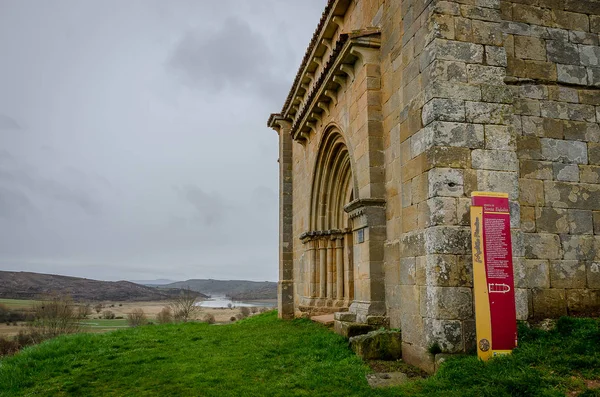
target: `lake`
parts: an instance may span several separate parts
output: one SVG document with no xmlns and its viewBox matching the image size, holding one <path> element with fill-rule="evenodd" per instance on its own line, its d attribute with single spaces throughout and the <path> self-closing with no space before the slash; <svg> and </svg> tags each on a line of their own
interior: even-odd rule
<svg viewBox="0 0 600 397">
<path fill-rule="evenodd" d="M 227 308 L 230 303 L 234 307 L 267 307 L 271 308 L 276 306 L 276 300 L 256 301 L 234 301 L 229 298 L 225 296 L 214 296 L 197 304 L 202 307 L 217 308 Z"/>
</svg>

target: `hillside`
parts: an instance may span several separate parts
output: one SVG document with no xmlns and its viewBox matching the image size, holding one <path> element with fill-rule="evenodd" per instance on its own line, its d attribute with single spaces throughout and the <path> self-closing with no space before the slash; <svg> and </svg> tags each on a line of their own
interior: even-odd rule
<svg viewBox="0 0 600 397">
<path fill-rule="evenodd" d="M 180 293 L 180 289 L 159 289 L 141 285 L 126 281 L 120 281 L 112 282 L 65 276 L 26 272 L 16 272 L 0 271 L 0 298 L 15 299 L 33 299 L 45 294 L 56 292 L 69 294 L 77 301 L 148 301 L 169 299 Z M 199 297 L 207 297 L 203 294 L 199 293 Z"/>
<path fill-rule="evenodd" d="M 240 280 L 224 280 L 202 279 L 192 279 L 190 280 L 177 282 L 161 286 L 161 288 L 188 288 L 205 294 L 227 296 L 235 300 L 242 300 L 277 299 L 277 283 L 265 281 L 259 282 Z"/>
</svg>

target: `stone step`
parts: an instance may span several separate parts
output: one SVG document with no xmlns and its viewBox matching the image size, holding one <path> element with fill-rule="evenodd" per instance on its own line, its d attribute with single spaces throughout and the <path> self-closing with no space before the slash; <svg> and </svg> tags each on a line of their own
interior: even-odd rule
<svg viewBox="0 0 600 397">
<path fill-rule="evenodd" d="M 310 317 L 312 321 L 314 321 L 322 324 L 328 327 L 332 327 L 334 323 L 334 315 L 332 312 L 331 314 L 319 315 Z"/>
</svg>

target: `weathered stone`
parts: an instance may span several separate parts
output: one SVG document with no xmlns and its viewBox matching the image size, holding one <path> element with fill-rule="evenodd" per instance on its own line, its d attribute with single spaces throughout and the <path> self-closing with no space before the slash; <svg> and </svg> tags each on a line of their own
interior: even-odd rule
<svg viewBox="0 0 600 397">
<path fill-rule="evenodd" d="M 514 100 L 514 96 L 513 91 L 510 87 L 502 85 L 488 85 L 484 84 L 480 86 L 481 90 L 481 101 L 485 102 L 496 103 L 511 104 Z"/>
<path fill-rule="evenodd" d="M 540 139 L 542 155 L 544 159 L 552 161 L 557 161 L 565 163 L 570 163 L 587 164 L 587 147 L 585 143 L 576 141 L 568 141 L 545 138 Z"/>
<path fill-rule="evenodd" d="M 489 45 L 485 47 L 486 60 L 487 60 L 488 65 L 501 66 L 507 67 L 507 60 L 506 51 L 503 47 L 497 46 L 491 46 Z"/>
<path fill-rule="evenodd" d="M 525 257 L 532 259 L 557 259 L 561 258 L 561 244 L 559 236 L 554 234 L 536 233 L 524 233 Z"/>
<path fill-rule="evenodd" d="M 365 334 L 372 331 L 374 327 L 366 324 L 360 323 L 340 321 L 335 320 L 334 325 L 334 329 L 336 333 L 346 338 L 349 338 L 360 335 Z"/>
<path fill-rule="evenodd" d="M 552 13 L 555 26 L 566 29 L 584 31 L 584 32 L 589 31 L 589 26 L 590 26 L 587 15 L 579 13 L 570 12 L 559 10 L 553 10 Z"/>
<path fill-rule="evenodd" d="M 581 64 L 585 66 L 591 66 L 598 67 L 600 64 L 600 48 L 596 45 L 580 45 L 579 47 Z M 596 35 L 596 42 L 598 39 Z"/>
<path fill-rule="evenodd" d="M 524 160 L 522 159 L 540 160 L 543 158 L 542 151 L 541 142 L 540 138 L 533 136 L 517 136 L 517 154 L 519 159 Z"/>
<path fill-rule="evenodd" d="M 481 169 L 503 171 L 519 171 L 519 164 L 517 160 L 516 152 L 512 151 L 492 150 L 485 150 L 477 149 L 472 151 L 472 167 L 476 169 Z"/>
<path fill-rule="evenodd" d="M 525 179 L 519 179 L 519 200 L 522 205 L 537 206 L 543 206 L 545 203 L 544 188 L 544 184 L 542 181 Z"/>
<path fill-rule="evenodd" d="M 522 98 L 514 101 L 514 108 L 515 114 L 518 114 L 526 116 L 540 116 L 540 102 L 537 100 Z"/>
<path fill-rule="evenodd" d="M 391 372 L 387 373 L 374 373 L 366 375 L 367 381 L 371 388 L 383 388 L 399 386 L 404 384 L 409 381 L 408 375 L 404 373 L 400 372 Z"/>
<path fill-rule="evenodd" d="M 522 231 L 527 232 L 535 232 L 536 228 L 535 219 L 535 207 L 526 206 L 521 208 L 521 227 Z"/>
<path fill-rule="evenodd" d="M 543 233 L 569 233 L 568 211 L 565 209 L 546 207 L 538 207 L 536 210 L 536 231 Z"/>
<path fill-rule="evenodd" d="M 530 59 L 537 60 L 546 61 L 546 49 L 545 40 L 538 37 L 528 36 L 515 36 L 514 40 L 515 50 L 515 57 L 522 59 Z"/>
<path fill-rule="evenodd" d="M 566 289 L 567 306 L 570 315 L 597 315 L 600 304 L 600 290 L 580 289 Z"/>
<path fill-rule="evenodd" d="M 529 290 L 521 288 L 515 288 L 515 299 L 516 319 L 522 321 L 529 319 Z"/>
<path fill-rule="evenodd" d="M 594 234 L 592 211 L 570 209 L 568 211 L 568 218 L 569 224 L 570 234 Z"/>
<path fill-rule="evenodd" d="M 600 262 L 588 262 L 585 264 L 586 268 L 586 272 L 587 284 L 588 288 L 600 289 Z"/>
<path fill-rule="evenodd" d="M 583 183 L 596 184 L 600 184 L 600 166 L 594 166 L 583 165 L 579 166 L 580 172 L 580 181 Z"/>
<path fill-rule="evenodd" d="M 600 211 L 593 211 L 593 221 L 594 233 L 600 235 Z"/>
<path fill-rule="evenodd" d="M 551 163 L 552 165 L 553 176 L 555 180 L 562 181 L 575 182 L 579 182 L 579 166 L 575 164 Z M 551 177 L 547 179 L 552 179 Z"/>
<path fill-rule="evenodd" d="M 512 109 L 509 105 L 481 102 L 474 102 L 466 101 L 464 106 L 465 106 L 466 121 L 476 123 L 503 124 L 509 124 Z"/>
<path fill-rule="evenodd" d="M 434 145 L 443 146 L 463 147 L 474 148 L 482 148 L 484 145 L 484 131 L 482 126 L 480 125 L 439 121 L 434 121 L 419 132 L 413 136 L 413 153 L 419 153 Z"/>
<path fill-rule="evenodd" d="M 600 210 L 600 186 L 588 184 L 576 184 L 564 182 L 544 181 L 544 188 L 546 205 L 559 208 L 569 208 L 591 210 Z"/>
<path fill-rule="evenodd" d="M 520 160 L 520 176 L 523 178 L 543 180 L 549 180 L 553 179 L 553 169 L 552 167 L 553 163 L 549 162 L 542 161 L 528 160 Z M 578 168 L 577 170 L 577 176 L 578 174 Z"/>
<path fill-rule="evenodd" d="M 590 235 L 561 235 L 561 242 L 565 260 L 588 261 L 592 261 L 596 259 L 597 254 L 594 237 Z"/>
<path fill-rule="evenodd" d="M 484 50 L 483 46 L 471 43 L 440 39 L 435 39 L 426 47 L 421 56 L 421 69 L 423 69 L 435 59 L 440 60 L 457 61 L 473 63 L 481 63 L 483 58 Z"/>
<path fill-rule="evenodd" d="M 576 260 L 562 260 L 560 261 L 550 261 L 550 283 L 552 288 L 585 288 L 586 282 L 586 272 L 585 265 Z"/>
<path fill-rule="evenodd" d="M 510 127 L 498 125 L 485 125 L 485 148 L 493 150 L 516 150 L 516 140 L 514 135 Z"/>
<path fill-rule="evenodd" d="M 419 204 L 419 227 L 425 228 L 427 227 L 441 225 L 455 225 L 457 222 L 457 199 L 452 197 L 433 197 Z"/>
<path fill-rule="evenodd" d="M 429 286 L 460 287 L 468 287 L 472 286 L 472 266 L 469 261 L 461 260 L 455 255 L 443 255 L 435 254 L 424 257 L 420 257 L 424 273 L 424 277 L 423 284 Z"/>
<path fill-rule="evenodd" d="M 477 176 L 478 186 L 481 191 L 487 191 L 504 192 L 509 194 L 509 198 L 513 200 L 517 200 L 519 191 L 518 174 L 515 172 L 491 171 L 485 170 L 477 170 Z"/>
<path fill-rule="evenodd" d="M 488 66 L 476 64 L 468 64 L 467 67 L 467 74 L 469 83 L 476 84 L 503 84 L 506 73 L 506 69 L 503 67 Z"/>
<path fill-rule="evenodd" d="M 588 143 L 588 158 L 589 164 L 598 165 L 600 165 L 600 144 L 594 143 Z"/>
<path fill-rule="evenodd" d="M 526 276 L 527 284 L 529 288 L 550 288 L 549 260 L 533 259 L 529 259 L 525 261 L 526 265 Z"/>
<path fill-rule="evenodd" d="M 435 98 L 431 100 L 423 107 L 422 118 L 423 125 L 427 125 L 435 120 L 446 121 L 465 121 L 465 110 L 463 101 L 459 100 L 439 98 Z"/>
<path fill-rule="evenodd" d="M 462 336 L 462 322 L 458 320 L 437 319 L 425 318 L 426 340 L 427 345 L 430 346 L 437 342 L 438 345 L 444 353 L 457 353 L 464 350 L 464 342 Z"/>
<path fill-rule="evenodd" d="M 564 133 L 564 138 L 568 140 L 572 140 L 592 142 L 600 142 L 600 126 L 596 123 L 587 123 L 581 122 L 571 121 L 565 123 L 563 131 Z"/>
<path fill-rule="evenodd" d="M 540 319 L 552 317 L 555 318 L 566 315 L 567 313 L 566 297 L 564 289 L 533 289 L 533 314 L 534 318 Z"/>
<path fill-rule="evenodd" d="M 349 340 L 350 347 L 356 354 L 364 360 L 396 360 L 401 358 L 402 354 L 402 336 L 400 332 L 387 330 L 376 330 L 365 334 L 352 337 Z"/>
<path fill-rule="evenodd" d="M 578 46 L 565 41 L 559 40 L 548 40 L 546 45 L 548 60 L 560 64 L 579 64 L 579 50 Z"/>
<path fill-rule="evenodd" d="M 444 196 L 458 197 L 462 196 L 464 191 L 463 188 L 464 183 L 462 170 L 458 169 L 444 168 L 437 168 L 429 171 L 429 176 L 428 180 L 429 186 L 429 197 Z"/>
<path fill-rule="evenodd" d="M 468 227 L 450 226 L 437 226 L 435 227 L 431 227 L 425 230 L 425 249 L 427 254 L 465 254 L 470 251 L 471 243 L 470 229 Z"/>
</svg>

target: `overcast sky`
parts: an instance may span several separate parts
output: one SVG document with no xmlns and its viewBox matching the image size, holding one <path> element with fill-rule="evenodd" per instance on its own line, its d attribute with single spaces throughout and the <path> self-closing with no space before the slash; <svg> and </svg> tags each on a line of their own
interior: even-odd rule
<svg viewBox="0 0 600 397">
<path fill-rule="evenodd" d="M 0 270 L 44 272 L 109 280 L 169 278 L 178 280 L 197 278 L 277 280 L 278 189 L 277 134 L 265 126 L 269 114 L 280 110 L 327 0 L 69 0 L 0 0 Z"/>
</svg>

